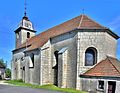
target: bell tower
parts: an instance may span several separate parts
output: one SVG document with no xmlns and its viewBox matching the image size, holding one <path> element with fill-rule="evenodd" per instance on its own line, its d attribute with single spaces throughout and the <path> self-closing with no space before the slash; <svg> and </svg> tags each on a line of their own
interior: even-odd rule
<svg viewBox="0 0 120 93">
<path fill-rule="evenodd" d="M 15 30 L 16 40 L 16 48 L 17 48 L 22 44 L 26 42 L 26 40 L 30 39 L 31 37 L 35 36 L 36 31 L 33 29 L 33 24 L 32 23 L 27 16 L 26 9 L 27 9 L 26 6 L 26 0 L 25 1 L 25 7 L 24 16 L 19 24 L 17 29 Z"/>
</svg>

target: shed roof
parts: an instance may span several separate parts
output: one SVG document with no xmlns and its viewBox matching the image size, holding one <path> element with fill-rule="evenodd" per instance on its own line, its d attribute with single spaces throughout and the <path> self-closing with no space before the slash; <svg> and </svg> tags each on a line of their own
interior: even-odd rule
<svg viewBox="0 0 120 93">
<path fill-rule="evenodd" d="M 103 60 L 96 65 L 92 68 L 80 76 L 104 76 L 107 77 L 105 76 L 110 77 L 120 77 L 120 61 L 115 58 L 109 57 L 108 57 L 104 60 Z"/>
</svg>

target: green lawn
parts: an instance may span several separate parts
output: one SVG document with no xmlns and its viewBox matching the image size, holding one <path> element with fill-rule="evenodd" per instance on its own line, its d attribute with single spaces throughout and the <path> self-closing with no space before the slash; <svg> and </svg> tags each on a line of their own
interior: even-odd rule
<svg viewBox="0 0 120 93">
<path fill-rule="evenodd" d="M 24 83 L 20 80 L 9 80 L 11 81 L 6 81 L 6 83 L 13 84 L 13 85 L 22 86 L 34 88 L 40 88 L 52 90 L 64 92 L 73 93 L 88 93 L 86 92 L 85 92 L 73 89 L 69 88 L 60 88 L 54 85 L 50 84 L 41 86 L 37 85 L 27 84 L 29 83 Z"/>
</svg>

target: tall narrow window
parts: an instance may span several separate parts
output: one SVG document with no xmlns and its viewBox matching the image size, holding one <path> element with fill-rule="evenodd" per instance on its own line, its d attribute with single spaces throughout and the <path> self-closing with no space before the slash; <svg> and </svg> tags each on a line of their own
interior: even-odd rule
<svg viewBox="0 0 120 93">
<path fill-rule="evenodd" d="M 27 38 L 30 38 L 30 34 L 31 33 L 27 32 Z"/>
<path fill-rule="evenodd" d="M 85 66 L 92 66 L 97 63 L 97 50 L 94 48 L 88 48 L 85 53 Z"/>
<path fill-rule="evenodd" d="M 29 64 L 29 66 L 30 68 L 34 68 L 34 64 L 35 58 L 34 60 L 34 56 L 33 52 L 30 56 L 31 61 L 30 59 Z"/>
<path fill-rule="evenodd" d="M 34 54 L 32 52 L 31 58 L 33 66 L 34 68 Z"/>
</svg>

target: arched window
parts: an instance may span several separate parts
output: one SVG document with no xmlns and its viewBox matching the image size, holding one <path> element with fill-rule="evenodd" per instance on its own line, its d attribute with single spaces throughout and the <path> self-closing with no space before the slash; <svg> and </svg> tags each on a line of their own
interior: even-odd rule
<svg viewBox="0 0 120 93">
<path fill-rule="evenodd" d="M 30 38 L 30 34 L 31 33 L 27 32 L 27 38 Z"/>
<path fill-rule="evenodd" d="M 92 48 L 88 48 L 85 53 L 85 66 L 92 66 L 96 64 L 97 62 L 97 50 L 96 49 L 91 47 Z"/>
</svg>

